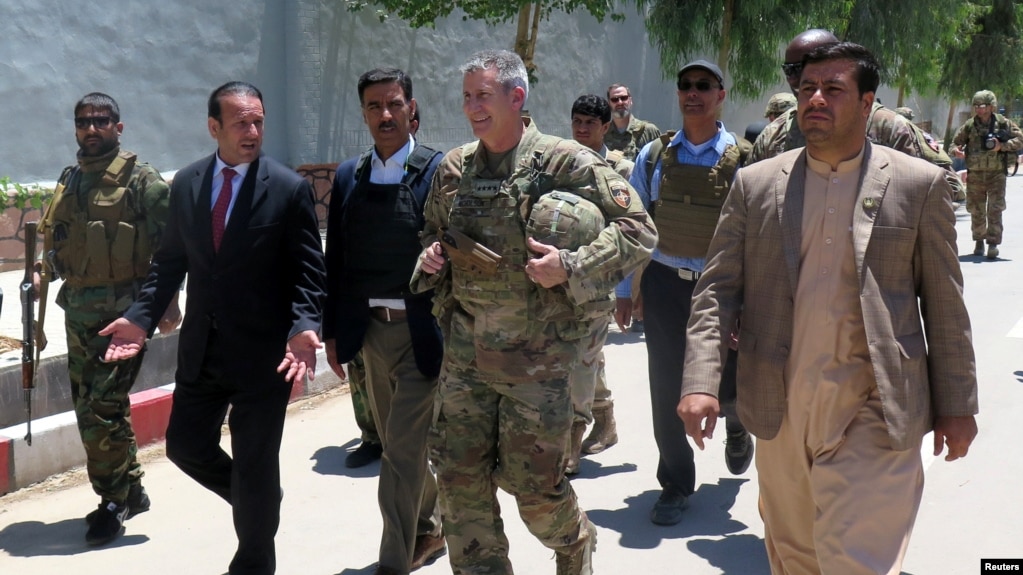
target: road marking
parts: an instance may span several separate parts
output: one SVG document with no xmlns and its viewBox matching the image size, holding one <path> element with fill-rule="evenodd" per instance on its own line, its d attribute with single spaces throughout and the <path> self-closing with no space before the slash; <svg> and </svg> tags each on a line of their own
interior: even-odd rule
<svg viewBox="0 0 1023 575">
<path fill-rule="evenodd" d="M 1019 338 L 1023 338 L 1023 318 L 1022 316 L 1008 333 L 1006 337 Z"/>
</svg>

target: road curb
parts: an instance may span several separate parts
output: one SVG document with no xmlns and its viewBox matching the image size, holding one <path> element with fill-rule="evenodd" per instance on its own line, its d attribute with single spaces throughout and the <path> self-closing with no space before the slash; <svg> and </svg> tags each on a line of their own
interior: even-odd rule
<svg viewBox="0 0 1023 575">
<path fill-rule="evenodd" d="M 0 429 L 0 496 L 43 480 L 51 476 L 85 464 L 85 454 L 81 444 L 74 411 L 67 411 L 33 421 L 33 441 L 30 447 L 24 440 L 27 430 L 26 423 Z M 137 443 L 140 447 L 164 440 L 172 403 L 174 383 L 130 394 L 133 427 Z M 317 364 L 319 368 L 316 379 L 293 387 L 290 403 L 339 386 L 342 382 L 328 367 L 325 354 L 320 350 Z"/>
</svg>

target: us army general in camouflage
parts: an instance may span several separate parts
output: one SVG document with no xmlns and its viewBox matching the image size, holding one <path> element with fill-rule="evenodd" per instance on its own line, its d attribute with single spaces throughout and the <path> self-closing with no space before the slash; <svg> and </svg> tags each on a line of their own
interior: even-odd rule
<svg viewBox="0 0 1023 575">
<path fill-rule="evenodd" d="M 496 497 L 497 486 L 515 496 L 519 513 L 533 535 L 556 553 L 557 573 L 567 575 L 590 574 L 596 530 L 580 508 L 564 470 L 567 442 L 573 418 L 568 379 L 589 329 L 588 313 L 608 313 L 603 304 L 614 285 L 648 258 L 656 242 L 656 231 L 634 190 L 597 155 L 577 143 L 541 134 L 521 113 L 529 89 L 526 71 L 517 55 L 506 51 L 477 52 L 463 67 L 463 110 L 479 140 L 450 151 L 439 166 L 425 210 L 424 250 L 412 279 L 413 290 L 435 289 L 435 311 L 445 336 L 445 353 L 440 379 L 431 454 L 436 470 L 451 565 L 455 574 L 502 575 L 513 573 Z M 534 200 L 554 188 L 572 192 L 600 206 L 607 223 L 592 243 L 572 252 L 527 239 L 524 226 Z M 436 238 L 446 229 L 456 229 L 501 256 L 496 272 L 489 275 L 446 259 Z"/>
</svg>

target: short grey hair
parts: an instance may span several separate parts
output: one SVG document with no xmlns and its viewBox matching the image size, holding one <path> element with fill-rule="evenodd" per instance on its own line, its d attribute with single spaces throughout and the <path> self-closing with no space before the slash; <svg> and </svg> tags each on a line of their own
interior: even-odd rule
<svg viewBox="0 0 1023 575">
<path fill-rule="evenodd" d="M 459 68 L 463 75 L 491 68 L 496 68 L 497 72 L 496 80 L 504 87 L 506 92 L 520 86 L 525 92 L 524 103 L 528 99 L 529 89 L 528 73 L 522 60 L 516 53 L 506 50 L 481 50 L 472 55 L 469 60 Z"/>
</svg>

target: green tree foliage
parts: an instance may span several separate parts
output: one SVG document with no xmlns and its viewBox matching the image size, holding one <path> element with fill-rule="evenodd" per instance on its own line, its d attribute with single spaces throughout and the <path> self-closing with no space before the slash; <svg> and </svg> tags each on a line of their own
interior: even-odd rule
<svg viewBox="0 0 1023 575">
<path fill-rule="evenodd" d="M 383 20 L 392 15 L 398 16 L 415 28 L 432 27 L 437 20 L 450 16 L 456 8 L 462 11 L 462 20 L 481 20 L 490 25 L 496 25 L 516 20 L 516 38 L 512 48 L 522 58 L 531 77 L 535 76 L 536 67 L 534 57 L 540 22 L 549 19 L 550 15 L 557 11 L 572 13 L 578 10 L 584 10 L 601 22 L 608 17 L 615 21 L 623 19 L 624 15 L 612 9 L 612 0 L 547 0 L 539 2 L 515 0 L 345 0 L 348 10 L 358 11 L 373 5 L 379 18 Z"/>
<path fill-rule="evenodd" d="M 959 41 L 950 45 L 940 83 L 942 92 L 952 97 L 967 98 L 980 89 L 992 90 L 1002 98 L 1020 93 L 1023 76 L 1023 9 L 1016 0 L 988 0 L 968 3 L 973 15 L 966 25 L 973 24 L 969 34 L 961 37 Z"/>
<path fill-rule="evenodd" d="M 807 28 L 808 14 L 817 14 L 816 3 L 802 0 L 636 0 L 637 7 L 645 13 L 647 29 L 661 56 L 662 71 L 666 78 L 673 78 L 682 65 L 702 55 L 715 54 L 716 63 L 731 79 L 730 93 L 744 99 L 759 98 L 764 90 L 780 81 L 781 48 L 797 33 Z"/>
<path fill-rule="evenodd" d="M 834 1 L 837 19 L 833 24 L 836 35 L 845 40 L 856 42 L 870 49 L 884 66 L 883 83 L 900 88 L 898 105 L 902 105 L 903 94 L 914 93 L 937 94 L 942 65 L 949 47 L 959 41 L 969 29 L 971 6 L 961 0 L 937 0 L 894 2 L 883 0 Z"/>
</svg>

